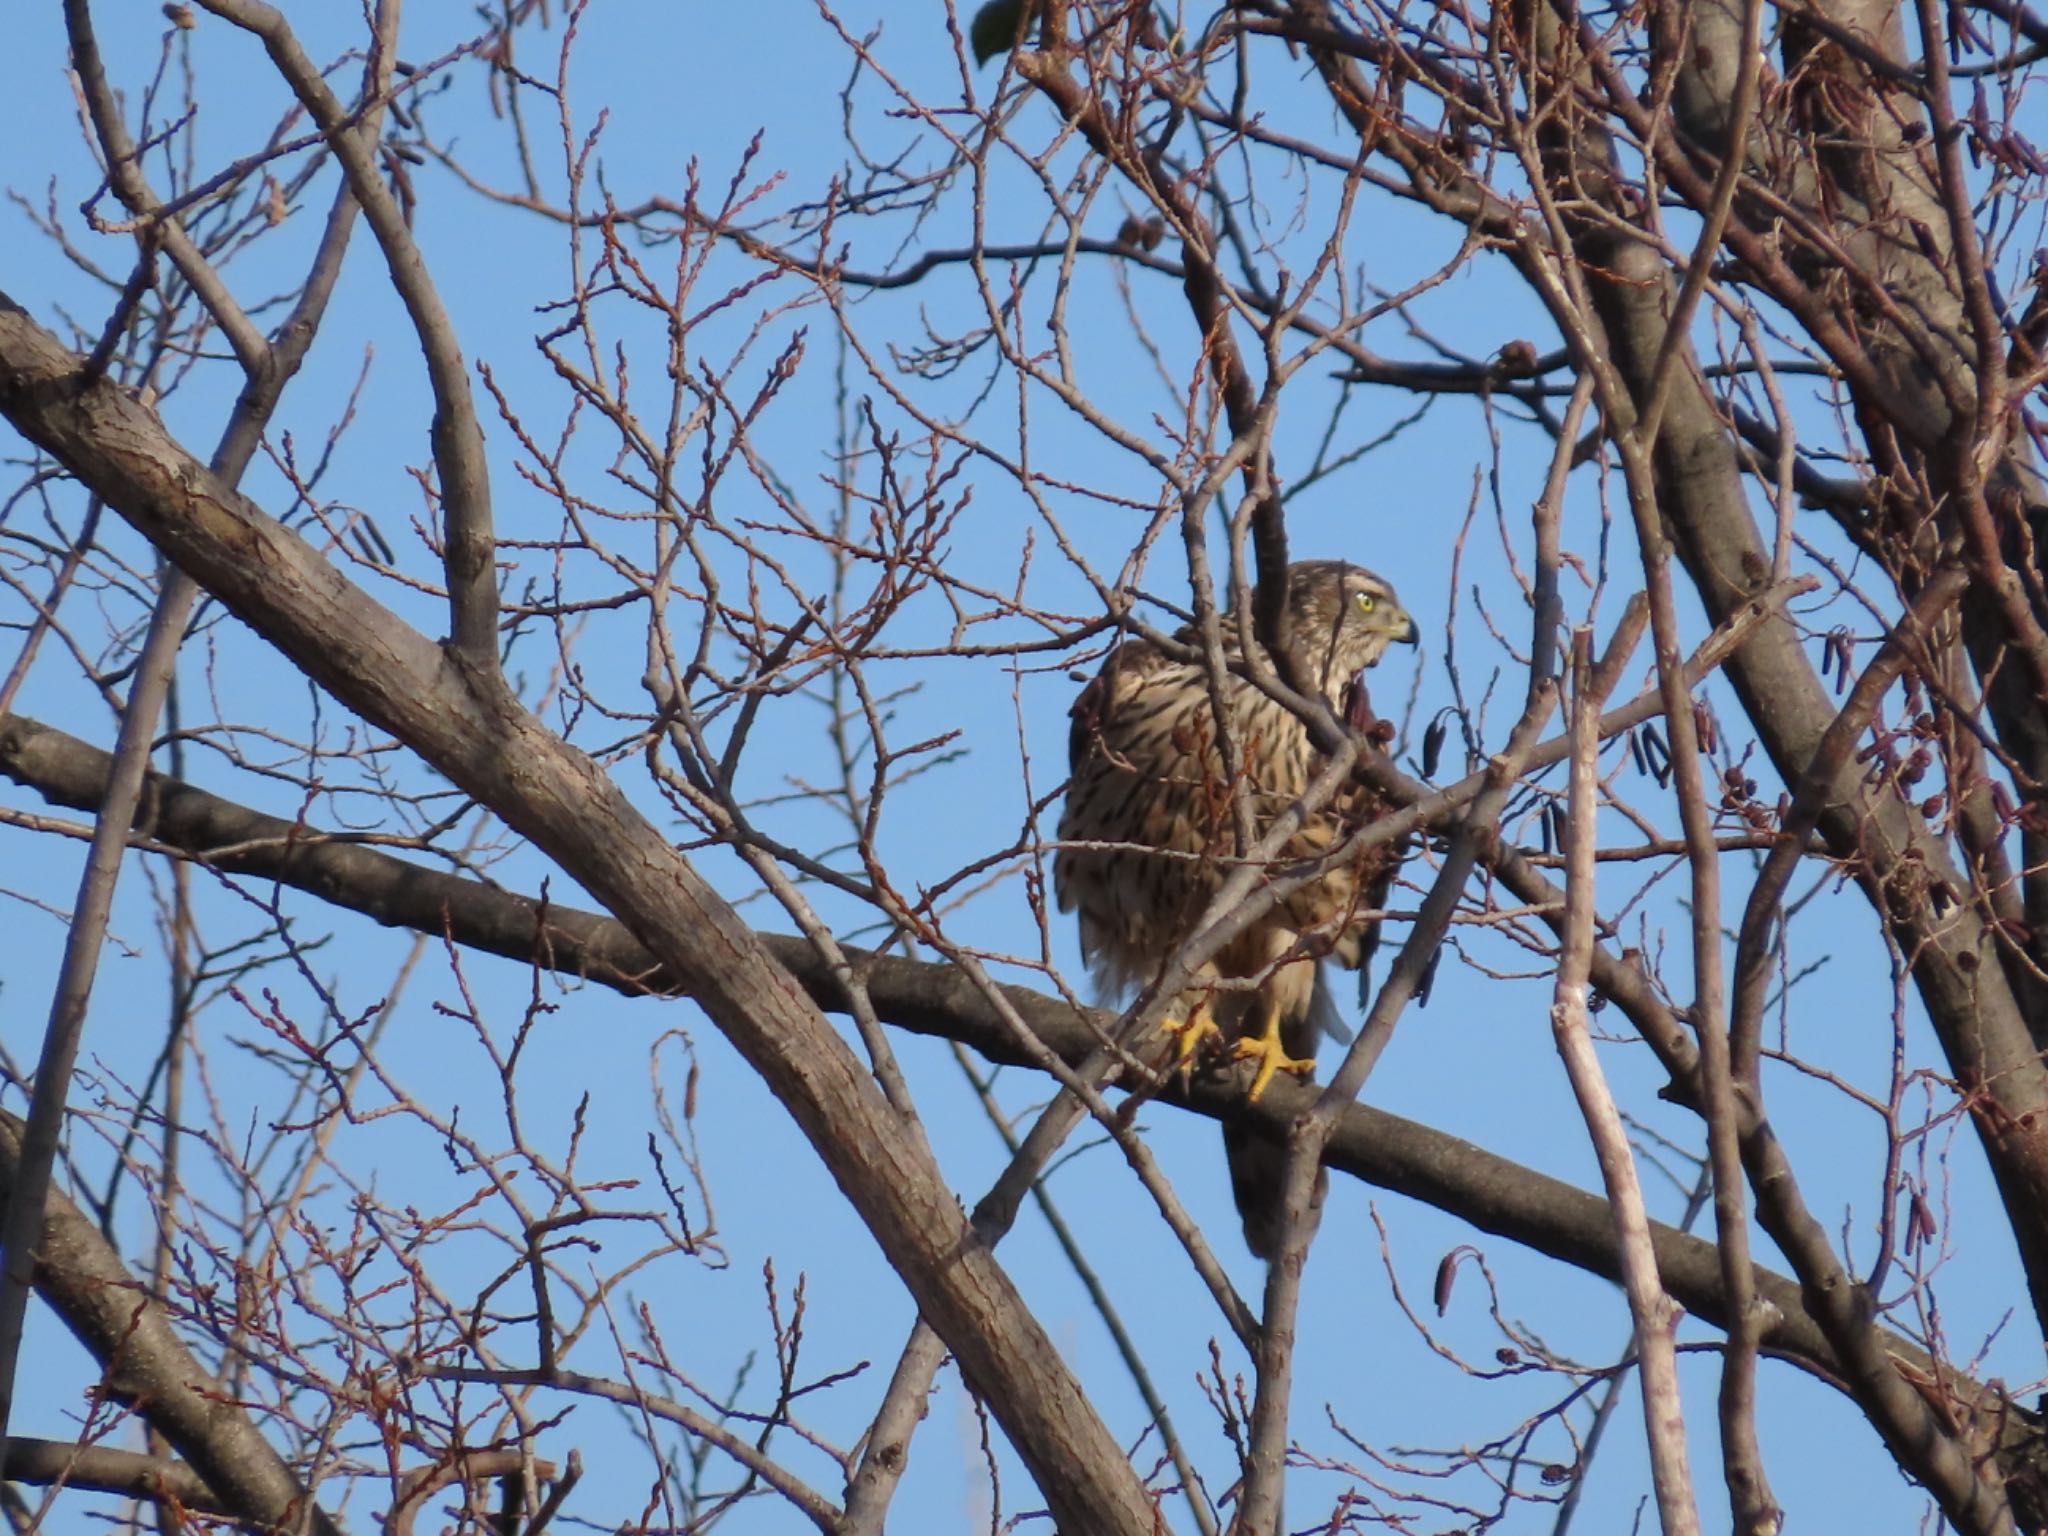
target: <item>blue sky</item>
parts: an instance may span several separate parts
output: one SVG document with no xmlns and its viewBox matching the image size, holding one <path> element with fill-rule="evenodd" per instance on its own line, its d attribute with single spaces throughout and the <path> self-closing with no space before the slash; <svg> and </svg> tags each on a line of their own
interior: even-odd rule
<svg viewBox="0 0 2048 1536">
<path fill-rule="evenodd" d="M 750 1354 L 769 1359 L 762 1265 L 788 1290 L 806 1276 L 805 1372 L 868 1371 L 805 1405 L 820 1433 L 847 1443 L 880 1392 L 912 1314 L 875 1250 L 780 1110 L 694 1007 L 641 1003 L 550 981 L 519 1080 L 526 1133 L 558 1149 L 587 1093 L 586 1177 L 646 1178 L 651 1068 L 680 1097 L 679 1055 L 656 1039 L 683 1030 L 701 1062 L 698 1133 L 729 1263 L 666 1262 L 629 1287 L 697 1381 L 716 1394 Z M 565 100 L 578 140 L 607 114 L 594 159 L 618 202 L 680 195 L 693 160 L 706 188 L 722 188 L 760 133 L 750 172 L 770 209 L 817 197 L 840 166 L 845 47 L 812 7 L 611 4 L 583 15 Z M 1578 1361 L 1611 1362 L 1626 1335 L 1619 1293 L 1407 1201 L 1338 1181 L 1304 1297 L 1296 1434 L 1330 1457 L 1356 1459 L 1324 1414 L 1380 1450 L 1470 1444 L 1510 1429 L 1556 1382 L 1478 1382 L 1432 1356 L 1394 1306 L 1369 1201 L 1387 1229 L 1386 1260 L 1419 1313 L 1443 1252 L 1477 1240 L 1500 1279 L 1502 1312 Z M 1486 721 L 1498 746 L 1521 688 L 1475 601 L 1520 645 L 1528 624 L 1491 516 L 1493 481 L 1520 561 L 1548 450 L 1535 432 L 1505 427 L 1497 466 L 1477 408 L 1451 399 L 1292 504 L 1296 550 L 1359 559 L 1390 577 L 1424 623 L 1424 646 L 1375 675 L 1382 710 L 1419 676 L 1420 719 L 1450 700 L 1449 661 L 1474 697 L 1500 676 Z M 880 842 L 900 889 L 938 878 L 1019 835 L 1026 750 L 1035 794 L 1059 782 L 1071 682 L 1060 667 L 1023 677 L 982 659 L 878 665 L 877 687 L 916 686 L 894 705 L 898 743 L 956 730 L 961 753 L 888 802 Z M 1492 975 L 1447 957 L 1429 1009 L 1408 1017 L 1366 1098 L 1586 1186 L 1598 1178 L 1549 1039 L 1545 978 Z M 429 404 L 417 355 L 367 236 L 359 239 L 321 343 L 278 418 L 304 462 L 370 371 L 323 494 L 371 514 L 410 569 L 426 569 L 416 536 Z M 541 442 L 561 431 L 567 397 L 533 343 L 569 282 L 560 230 L 472 195 L 433 166 L 416 168 L 418 234 L 465 345 Z M 1195 1386 L 1223 1326 L 1113 1149 L 1096 1145 L 1061 1165 L 1052 1187 L 1149 1361 L 1199 1464 L 1221 1489 L 1229 1454 Z M 1784 1366 L 1766 1364 L 1762 1444 L 1791 1518 L 1883 1531 L 1919 1528 L 1923 1507 L 1844 1400 Z M 125 274 L 126 241 L 85 231 L 73 211 L 96 179 L 75 127 L 56 16 L 41 7 L 15 19 L 0 75 L 9 120 L 39 129 L 0 135 L 0 186 L 57 209 L 94 259 Z M 1890 1051 L 1890 985 L 1853 893 L 1796 926 L 1796 958 L 1830 960 L 1792 995 L 1793 1045 L 1863 1086 L 1882 1088 Z M 432 945 L 392 1006 L 380 1055 L 396 1081 L 485 1135 L 499 1134 L 495 1087 L 447 958 Z M 840 365 L 857 395 L 878 393 L 840 353 L 831 314 L 814 304 L 776 319 L 737 374 L 753 382 L 801 326 L 803 363 L 755 431 L 777 474 L 809 505 L 829 508 Z M 1768 1092 L 1814 1208 L 1868 1259 L 1881 1140 L 1876 1121 L 1821 1084 L 1781 1071 Z M 1940 1302 L 1952 1349 L 1965 1360 L 2022 1295 L 1973 1144 L 1935 1132 L 1954 1194 Z M 346 722 L 229 618 L 188 651 L 189 708 L 294 738 L 338 738 Z M 1095 1316 L 1036 1215 L 1028 1210 L 1001 1255 L 1121 1437 L 1135 1438 L 1143 1417 Z M 1129 334 L 1107 266 L 1082 266 L 1069 317 L 1084 388 L 1132 432 L 1155 435 L 1183 409 Z M 1032 549 L 1031 594 L 1049 606 L 1086 604 L 1012 482 L 972 460 L 948 555 L 966 575 L 1004 587 Z M 410 939 L 286 898 L 309 932 L 333 932 L 302 973 L 264 976 L 293 1017 L 358 1016 L 387 998 Z M 132 1078 L 135 1050 L 154 1050 L 163 989 L 142 865 L 130 863 L 115 927 L 141 954 L 109 949 L 86 1042 L 98 1070 Z M 198 161 L 209 166 L 258 145 L 282 100 L 254 45 L 203 17 L 192 41 L 202 84 Z M 950 1371 L 918 1441 L 898 1510 L 902 1530 L 959 1528 L 986 1496 L 973 1417 Z M 1001 1152 L 943 1045 L 896 1040 L 948 1177 L 970 1205 L 1002 1166 Z M 419 1125 L 386 1118 L 339 1130 L 332 1155 L 395 1206 L 449 1204 L 473 1192 Z M 1475 264 L 1417 301 L 1417 323 L 1474 356 L 1551 333 L 1504 267 Z M 1140 1118 L 1163 1164 L 1250 1293 L 1258 1266 L 1238 1249 L 1214 1125 L 1154 1108 Z M 615 1411 L 587 1403 L 543 1436 L 544 1454 L 579 1448 L 593 1469 L 572 1510 L 600 1523 L 634 1518 L 646 1468 Z M 107 303 L 8 207 L 0 287 L 48 324 L 96 325 Z M 1061 478 L 1156 498 L 1157 478 L 1039 392 L 1027 397 L 1034 461 Z M 51 915 L 9 898 L 0 1035 L 17 1058 L 32 1055 L 61 934 Z M 1458 232 L 1376 201 L 1350 227 L 1344 257 L 1387 289 L 1409 284 L 1455 251 Z M 979 313 L 966 271 L 853 305 L 853 326 L 878 358 Z M 220 1123 L 259 1129 L 280 1113 L 278 1078 L 232 1050 L 252 1020 L 225 999 L 205 1019 Z M 747 760 L 754 792 L 772 795 L 823 764 L 817 706 L 793 700 L 767 710 Z M 875 52 L 906 87 L 957 102 L 960 77 L 937 14 L 890 15 Z M 458 68 L 426 119 L 482 175 L 512 169 L 477 70 Z M 590 617 L 575 654 L 593 689 L 634 708 L 645 657 L 637 611 Z M 1601 1451 L 1581 1529 L 1617 1528 L 1648 1491 L 1632 1398 Z M 0 886 L 64 907 L 76 882 L 80 845 L 0 827 Z M 551 538 L 560 513 L 517 473 L 518 446 L 498 419 L 486 421 L 501 536 Z M 25 1378 L 66 1385 L 28 1394 L 20 1428 L 57 1435 L 79 1404 L 79 1361 L 42 1317 Z M 51 648 L 16 707 L 106 745 L 112 722 Z M 996 884 L 947 921 L 954 938 L 1012 954 L 1036 948 L 1019 881 Z M 845 227 L 859 267 L 969 238 L 968 200 L 954 194 L 925 226 Z M 1660 1134 L 1697 1146 L 1695 1122 L 1652 1097 L 1660 1078 L 1646 1051 L 1620 1042 L 1605 1051 L 1618 1096 Z M 318 226 L 318 198 L 228 269 L 244 296 L 278 290 Z M 153 7 L 104 7 L 101 23 L 115 76 L 138 93 L 165 30 Z M 534 991 L 524 969 L 472 956 L 461 967 L 491 1038 L 508 1038 Z M 989 240 L 1037 239 L 1045 214 L 1028 179 L 1007 164 L 990 184 Z M 168 422 L 204 454 L 232 396 L 218 366 L 165 405 Z M 1151 277 L 1138 304 L 1171 374 L 1195 366 L 1178 288 Z M 1140 515 L 1053 497 L 1077 542 L 1111 570 Z M 1714 1358 L 1685 1360 L 1697 1478 L 1715 1506 Z M 1334 391 L 1305 379 L 1277 441 L 1283 474 L 1309 464 Z M 1667 876 L 1638 910 L 1646 948 L 1667 941 L 1670 984 L 1685 986 L 1680 880 Z M 934 153 L 870 80 L 854 96 L 869 153 Z M 240 771 L 197 746 L 191 776 L 229 796 L 293 815 L 300 793 Z M 1467 1273 L 1440 1334 L 1468 1359 L 1486 1363 L 1501 1342 Z M 405 56 L 431 61 L 471 35 L 467 7 L 421 6 L 407 21 Z M 602 322 L 658 394 L 663 337 L 646 313 L 618 304 Z M 1348 404 L 1338 441 L 1371 441 L 1413 410 L 1405 396 L 1363 391 Z M 315 58 L 333 58 L 357 36 L 354 8 L 299 6 L 293 16 Z M 587 428 L 569 462 L 581 494 L 621 501 L 602 434 Z M 759 304 L 710 315 L 689 337 L 691 356 L 724 360 Z M 930 410 L 958 413 L 984 379 L 979 359 L 949 382 L 905 384 Z M 1994 1344 L 1985 1372 L 2027 1381 L 2041 1365 L 2017 1323 Z M 248 897 L 199 880 L 215 934 L 254 924 Z M 1602 500 L 1582 473 L 1567 511 L 1573 547 L 1597 542 Z M 1591 619 L 1602 630 L 1636 584 L 1631 541 L 1616 533 L 1612 589 Z M 1535 960 L 1474 929 L 1458 935 L 1480 966 L 1534 973 Z M 1275 117 L 1327 133 L 1326 115 L 1276 69 Z M 438 1260 L 452 1290 L 498 1262 L 486 1245 L 451 1244 Z M 1018 394 L 1004 380 L 971 428 L 1014 443 Z M 376 594 L 410 622 L 438 631 L 440 603 L 384 580 Z M 543 862 L 514 850 L 490 872 L 513 889 L 538 890 Z M 1303 1519 L 1326 1505 L 1334 1479 L 1303 1471 L 1289 1507 Z M 527 69 L 553 79 L 559 26 L 523 37 Z M 556 658 L 539 631 L 513 659 L 535 692 Z M 790 1513 L 763 1502 L 739 1509 L 728 1530 L 788 1530 Z M 1429 356 L 1391 315 L 1366 340 L 1391 356 Z M 944 616 L 930 603 L 905 615 L 900 644 L 932 643 Z M 1016 1115 L 1044 1100 L 1044 1083 L 1009 1072 L 999 1093 Z M 720 518 L 773 515 L 740 480 L 720 499 Z M 829 823 L 803 807 L 763 814 L 798 841 Z M 276 469 L 259 462 L 246 484 L 273 511 L 287 506 Z M 617 770 L 661 826 L 676 828 L 632 760 Z M 1043 144 L 1055 125 L 1031 103 L 1014 131 Z M 751 884 L 730 860 L 703 865 L 737 899 Z M 822 1456 L 794 1448 L 792 1464 L 838 1494 Z M 1147 585 L 1178 598 L 1169 539 Z M 1122 217 L 1111 188 L 1088 221 L 1105 238 Z M 1071 933 L 1056 921 L 1054 959 L 1079 979 Z M 743 269 L 721 252 L 699 302 Z M 1624 774 L 1631 797 L 1669 818 L 1653 786 Z M 1653 1210 L 1669 1219 L 1682 1197 L 1652 1177 Z M 1004 1462 L 1005 1510 L 1020 1507 L 1021 1471 Z M 1046 345 L 1043 300 L 1025 311 L 1033 345 Z M 1325 186 L 1312 193 L 1307 228 L 1331 208 Z M 1548 1516 L 1525 1510 L 1508 1529 L 1548 1529 Z M 537 553 L 505 585 L 549 574 Z M 340 1224 L 348 1201 L 338 1188 L 320 1209 Z M 1732 928 L 1745 866 L 1730 859 Z M 605 1340 L 582 1368 L 605 1373 Z M 784 927 L 758 899 L 743 911 Z"/>
</svg>

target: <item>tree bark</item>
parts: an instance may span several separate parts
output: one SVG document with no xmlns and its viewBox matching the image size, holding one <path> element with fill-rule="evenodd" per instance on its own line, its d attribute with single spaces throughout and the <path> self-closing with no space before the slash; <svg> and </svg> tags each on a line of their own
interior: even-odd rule
<svg viewBox="0 0 2048 1536">
<path fill-rule="evenodd" d="M 784 1103 L 1017 1450 L 1063 1528 L 1140 1536 L 1156 1528 L 1154 1503 L 1005 1272 L 977 1238 L 919 1135 L 890 1109 L 872 1079 L 783 967 L 590 759 L 550 732 L 489 673 L 469 668 L 348 582 L 307 544 L 219 481 L 176 443 L 146 406 L 84 368 L 80 359 L 0 295 L 0 412 L 343 704 L 394 735 L 532 842 L 616 914 L 663 963 Z"/>
</svg>

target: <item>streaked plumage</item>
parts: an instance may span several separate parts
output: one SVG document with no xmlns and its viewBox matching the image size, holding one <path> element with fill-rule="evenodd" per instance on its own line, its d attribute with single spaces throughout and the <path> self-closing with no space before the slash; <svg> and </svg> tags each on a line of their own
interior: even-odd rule
<svg viewBox="0 0 2048 1536">
<path fill-rule="evenodd" d="M 1147 641 L 1129 640 L 1116 647 L 1073 705 L 1068 788 L 1054 870 L 1059 907 L 1077 913 L 1082 951 L 1105 990 L 1120 993 L 1155 978 L 1232 870 L 1239 846 L 1206 668 L 1175 660 Z M 1337 1022 L 1321 981 L 1322 957 L 1354 969 L 1367 961 L 1377 938 L 1377 917 L 1401 856 L 1399 848 L 1383 846 L 1335 868 L 1285 898 L 1210 960 L 1209 976 L 1255 983 L 1254 990 L 1190 989 L 1174 1010 L 1195 1045 L 1206 1014 L 1241 1054 L 1261 1057 L 1254 1097 L 1275 1070 L 1309 1070 L 1318 1036 Z M 1414 624 L 1383 580 L 1344 562 L 1310 561 L 1289 568 L 1289 609 L 1293 647 L 1340 712 L 1348 685 L 1395 641 L 1414 642 Z M 1229 735 L 1245 767 L 1244 793 L 1258 833 L 1302 794 L 1318 763 L 1303 722 L 1233 671 L 1220 690 Z M 1279 1195 L 1280 1149 L 1245 1126 L 1230 1123 L 1224 1130 L 1236 1197 L 1252 1251 L 1270 1257 Z M 1313 858 L 1383 808 L 1374 795 L 1354 783 L 1291 836 L 1280 862 Z M 1226 660 L 1241 658 L 1234 619 L 1223 624 Z M 1194 646 L 1199 637 L 1185 630 L 1177 639 Z"/>
</svg>

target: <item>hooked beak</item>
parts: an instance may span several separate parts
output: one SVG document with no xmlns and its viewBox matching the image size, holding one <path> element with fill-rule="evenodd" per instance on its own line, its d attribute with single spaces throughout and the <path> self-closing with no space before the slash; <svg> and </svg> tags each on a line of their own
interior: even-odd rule
<svg viewBox="0 0 2048 1536">
<path fill-rule="evenodd" d="M 1420 644 L 1421 634 L 1418 624 L 1410 615 L 1405 631 L 1396 637 L 1399 643 L 1415 646 Z"/>
</svg>

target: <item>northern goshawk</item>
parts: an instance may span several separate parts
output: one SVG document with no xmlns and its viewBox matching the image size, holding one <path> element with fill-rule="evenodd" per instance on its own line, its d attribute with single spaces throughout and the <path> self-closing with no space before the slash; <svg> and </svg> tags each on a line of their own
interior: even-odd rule
<svg viewBox="0 0 2048 1536">
<path fill-rule="evenodd" d="M 1234 614 L 1221 625 L 1228 675 L 1213 693 L 1208 669 L 1138 638 L 1119 643 L 1073 705 L 1068 786 L 1054 865 L 1058 906 L 1077 913 L 1082 952 L 1105 991 L 1124 992 L 1153 980 L 1242 859 L 1232 793 L 1243 795 L 1255 837 L 1304 793 L 1319 760 L 1301 719 L 1246 677 Z M 1308 1077 L 1321 1033 L 1343 1033 L 1322 976 L 1324 958 L 1354 969 L 1367 962 L 1402 849 L 1383 845 L 1337 863 L 1278 902 L 1215 953 L 1173 1007 L 1166 1027 L 1180 1036 L 1180 1062 L 1188 1065 L 1210 1035 L 1229 1041 L 1232 1055 L 1259 1061 L 1249 1095 L 1255 1100 L 1277 1071 Z M 1341 717 L 1353 680 L 1394 642 L 1416 643 L 1417 627 L 1383 579 L 1344 561 L 1306 561 L 1287 569 L 1291 649 Z M 1248 1125 L 1226 1121 L 1224 1133 L 1234 1192 L 1250 1249 L 1268 1259 L 1277 1243 L 1284 1149 Z M 1385 802 L 1354 780 L 1300 826 L 1271 862 L 1281 866 L 1325 855 L 1352 828 L 1383 814 Z M 1224 726 L 1242 764 L 1242 781 L 1233 787 L 1217 747 L 1218 697 Z M 1198 651 L 1199 634 L 1190 627 L 1175 639 Z"/>
</svg>

